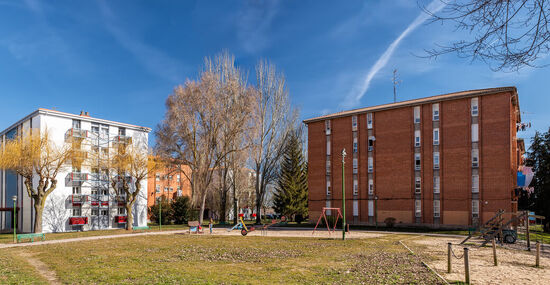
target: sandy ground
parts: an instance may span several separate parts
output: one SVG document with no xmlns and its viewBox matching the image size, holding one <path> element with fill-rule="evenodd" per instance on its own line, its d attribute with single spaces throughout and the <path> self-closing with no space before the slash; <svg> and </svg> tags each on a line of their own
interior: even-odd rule
<svg viewBox="0 0 550 285">
<path fill-rule="evenodd" d="M 277 230 L 274 229 L 265 231 L 263 234 L 268 237 L 299 237 L 303 238 L 307 237 L 322 238 L 327 238 L 342 239 L 342 231 L 329 232 L 326 229 L 322 230 L 316 230 L 314 234 L 312 229 L 305 230 L 301 229 L 283 230 Z M 346 234 L 346 239 L 373 238 L 383 236 L 388 234 L 386 233 L 372 233 L 366 232 L 352 231 L 347 233 Z M 240 230 L 229 231 L 226 229 L 214 229 L 213 235 L 241 235 Z M 260 230 L 254 230 L 256 231 L 249 232 L 246 236 L 262 236 L 262 231 Z M 205 234 L 209 234 L 207 228 Z"/>
<path fill-rule="evenodd" d="M 540 268 L 535 268 L 535 254 L 533 250 L 532 252 L 503 248 L 497 245 L 497 250 L 498 266 L 494 266 L 493 261 L 492 247 L 487 247 L 481 248 L 477 246 L 469 246 L 470 275 L 471 283 L 476 284 L 550 284 L 550 259 L 547 254 L 541 255 Z M 452 258 L 452 273 L 447 274 L 447 242 L 453 243 L 453 250 L 458 257 L 462 257 L 464 245 L 459 245 L 462 239 L 452 238 L 443 238 L 424 237 L 410 240 L 404 242 L 413 247 L 413 251 L 416 245 L 428 246 L 428 250 L 422 251 L 421 255 L 429 255 L 437 259 L 435 261 L 427 259 L 423 260 L 450 282 L 453 281 L 463 281 L 465 280 L 463 259 Z"/>
</svg>

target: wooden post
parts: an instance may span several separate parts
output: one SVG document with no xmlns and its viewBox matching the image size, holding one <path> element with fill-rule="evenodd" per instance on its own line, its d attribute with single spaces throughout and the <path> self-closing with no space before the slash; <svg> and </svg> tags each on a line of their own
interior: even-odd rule
<svg viewBox="0 0 550 285">
<path fill-rule="evenodd" d="M 465 282 L 466 284 L 470 284 L 470 274 L 469 257 L 468 253 L 469 249 L 468 248 L 464 248 L 464 253 L 463 258 L 464 256 L 465 275 Z"/>
<path fill-rule="evenodd" d="M 448 243 L 448 255 L 447 253 L 448 259 L 448 268 L 447 272 L 450 273 L 451 273 L 452 267 L 451 257 L 452 253 L 451 250 L 452 252 L 452 244 L 450 243 Z"/>
<path fill-rule="evenodd" d="M 540 242 L 537 242 L 537 258 L 535 264 L 536 267 L 540 267 Z"/>
<path fill-rule="evenodd" d="M 529 219 L 529 214 L 527 210 L 526 212 L 526 219 L 525 217 L 526 223 L 526 234 L 527 246 L 527 250 L 530 251 L 531 249 L 530 240 L 530 236 Z"/>
<path fill-rule="evenodd" d="M 496 249 L 496 244 L 495 239 L 497 238 L 493 238 L 492 241 L 493 252 L 494 260 L 494 266 L 498 266 L 497 256 Z"/>
</svg>

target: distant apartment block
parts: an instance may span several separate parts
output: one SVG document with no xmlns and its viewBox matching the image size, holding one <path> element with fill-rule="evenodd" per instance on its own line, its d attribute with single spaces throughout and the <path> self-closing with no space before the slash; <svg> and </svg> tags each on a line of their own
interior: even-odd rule
<svg viewBox="0 0 550 285">
<path fill-rule="evenodd" d="M 108 171 L 104 166 L 102 160 L 107 158 L 118 145 L 134 144 L 147 152 L 148 133 L 151 129 L 143 127 L 91 117 L 85 111 L 78 115 L 45 109 L 38 109 L 0 133 L 1 142 L 14 138 L 30 128 L 42 131 L 48 130 L 51 140 L 58 145 L 77 142 L 85 157 L 93 157 L 89 154 L 94 153 L 97 160 L 82 164 L 70 160 L 57 177 L 58 182 L 55 190 L 48 196 L 43 213 L 43 232 L 59 232 L 79 230 L 92 230 L 122 228 L 126 225 L 125 193 L 119 189 L 114 189 L 109 182 Z M 12 196 L 17 196 L 17 227 L 19 232 L 33 232 L 35 215 L 32 200 L 27 194 L 22 177 L 10 171 L 0 170 L 0 230 L 7 230 L 12 228 L 13 219 L 12 215 L 13 205 Z M 145 226 L 147 219 L 146 179 L 142 184 L 142 190 L 133 208 L 134 226 Z"/>
<path fill-rule="evenodd" d="M 159 198 L 166 199 L 171 202 L 178 197 L 185 196 L 191 197 L 191 188 L 189 179 L 191 176 L 190 166 L 182 165 L 180 166 L 170 166 L 157 171 L 148 178 L 147 205 L 150 207 L 156 204 Z"/>
<path fill-rule="evenodd" d="M 346 149 L 347 154 L 345 166 L 346 220 L 353 224 L 375 225 L 375 221 L 382 225 L 387 218 L 395 218 L 397 224 L 413 226 L 444 227 L 464 227 L 486 221 L 500 208 L 508 212 L 517 212 L 517 198 L 514 193 L 516 186 L 517 172 L 524 149 L 523 142 L 516 137 L 516 125 L 521 123 L 518 95 L 515 87 L 507 87 L 465 91 L 341 112 L 305 120 L 308 127 L 308 158 L 309 212 L 311 221 L 316 221 L 323 207 L 342 207 L 342 150 Z"/>
</svg>

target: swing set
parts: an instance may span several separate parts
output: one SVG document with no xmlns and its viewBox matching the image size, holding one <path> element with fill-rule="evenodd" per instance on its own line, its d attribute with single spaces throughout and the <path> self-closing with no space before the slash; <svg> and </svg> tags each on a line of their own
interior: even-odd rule
<svg viewBox="0 0 550 285">
<path fill-rule="evenodd" d="M 325 223 L 327 226 L 328 233 L 330 234 L 335 232 L 338 221 L 341 218 L 343 221 L 343 216 L 341 212 L 340 208 L 331 208 L 323 207 L 322 209 L 322 213 L 319 217 L 318 221 L 312 233 L 313 234 L 314 234 L 322 218 L 324 218 Z M 326 212 L 327 210 L 331 210 L 331 215 L 333 210 L 337 212 L 336 219 L 332 228 L 332 230 L 330 226 L 327 219 Z"/>
</svg>

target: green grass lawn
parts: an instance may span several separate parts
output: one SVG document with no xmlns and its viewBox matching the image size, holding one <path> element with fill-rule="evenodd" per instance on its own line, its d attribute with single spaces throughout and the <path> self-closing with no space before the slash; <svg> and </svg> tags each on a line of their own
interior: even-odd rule
<svg viewBox="0 0 550 285">
<path fill-rule="evenodd" d="M 54 270 L 62 283 L 93 284 L 133 283 L 142 284 L 160 283 L 259 284 L 332 284 L 338 283 L 355 284 L 437 284 L 440 280 L 423 266 L 417 258 L 396 242 L 401 236 L 395 235 L 375 239 L 349 240 L 345 241 L 319 238 L 283 238 L 252 236 L 193 236 L 176 234 L 164 236 L 139 236 L 121 239 L 90 241 L 7 249 L 4 254 L 11 255 L 29 254 L 45 263 L 50 269 Z M 29 271 L 28 278 L 35 276 L 32 270 L 26 267 L 14 268 L 8 261 L 6 270 L 16 270 Z M 28 283 L 32 283 L 32 279 L 9 279 Z"/>
<path fill-rule="evenodd" d="M 17 255 L 16 256 L 14 251 L 4 250 L 0 250 L 0 284 L 41 284 L 46 283 L 46 280 L 40 276 L 36 270 L 21 257 Z"/>
</svg>

